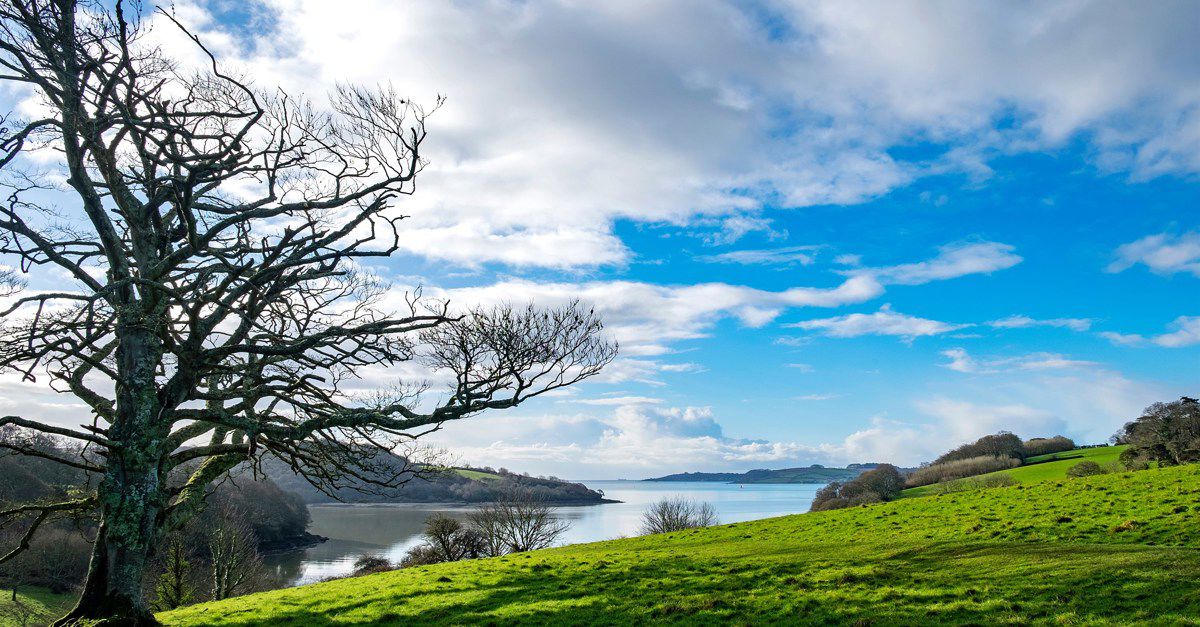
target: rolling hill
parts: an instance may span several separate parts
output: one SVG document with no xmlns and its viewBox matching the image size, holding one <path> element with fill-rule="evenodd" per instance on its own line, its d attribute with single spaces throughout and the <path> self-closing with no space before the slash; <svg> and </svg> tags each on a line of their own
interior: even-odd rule
<svg viewBox="0 0 1200 627">
<path fill-rule="evenodd" d="M 978 480 L 1000 475 L 1007 475 L 1017 483 L 1027 483 L 1052 479 L 1066 479 L 1069 468 L 1083 461 L 1093 461 L 1099 464 L 1115 463 L 1126 446 L 1104 446 L 1098 447 L 1079 449 L 1027 458 L 1022 466 L 1016 468 L 978 475 L 969 479 Z M 905 489 L 902 493 L 902 498 L 928 495 L 936 492 L 936 484 Z"/>
<path fill-rule="evenodd" d="M 908 499 L 835 511 L 812 513 L 682 532 L 572 546 L 484 560 L 435 565 L 241 597 L 160 614 L 167 625 L 506 624 L 754 623 L 963 624 L 1001 623 L 1196 624 L 1200 604 L 1200 466 L 1185 466 L 1073 479 L 1051 479 L 992 489 Z"/>
</svg>

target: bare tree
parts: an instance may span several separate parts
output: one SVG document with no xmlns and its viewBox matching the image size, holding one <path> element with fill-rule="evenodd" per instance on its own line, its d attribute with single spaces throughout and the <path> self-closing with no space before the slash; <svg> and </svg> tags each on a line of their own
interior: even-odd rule
<svg viewBox="0 0 1200 627">
<path fill-rule="evenodd" d="M 246 586 L 257 578 L 262 566 L 261 559 L 257 550 L 258 541 L 249 525 L 237 511 L 228 511 L 218 518 L 216 526 L 210 531 L 208 545 L 211 575 L 211 595 L 214 600 L 221 600 L 245 591 Z"/>
<path fill-rule="evenodd" d="M 557 518 L 552 507 L 528 489 L 516 488 L 509 492 L 502 501 L 483 505 L 469 515 L 470 522 L 479 533 L 489 555 L 501 555 L 540 549 L 553 545 L 555 541 L 570 528 L 570 522 Z"/>
<path fill-rule="evenodd" d="M 674 532 L 688 529 L 711 526 L 717 524 L 717 516 L 714 507 L 706 502 L 697 502 L 681 497 L 664 498 L 650 506 L 643 515 L 641 529 L 643 535 Z"/>
<path fill-rule="evenodd" d="M 0 134 L 0 258 L 11 259 L 22 275 L 50 266 L 74 280 L 71 290 L 3 295 L 0 304 L 0 369 L 47 382 L 85 404 L 93 412 L 86 424 L 67 428 L 34 416 L 0 416 L 0 423 L 76 440 L 89 451 L 81 458 L 58 456 L 10 442 L 4 447 L 79 469 L 94 478 L 95 491 L 70 498 L 9 508 L 0 517 L 27 520 L 28 530 L 0 563 L 19 553 L 45 521 L 75 512 L 95 512 L 100 520 L 88 575 L 77 607 L 61 620 L 118 619 L 134 625 L 155 622 L 141 595 L 150 558 L 163 536 L 195 514 L 212 483 L 237 465 L 275 456 L 325 490 L 351 484 L 394 487 L 411 477 L 411 469 L 381 468 L 377 452 L 391 450 L 443 425 L 488 409 L 502 409 L 592 376 L 614 357 L 616 347 L 602 338 L 597 316 L 574 305 L 546 312 L 527 307 L 458 312 L 414 294 L 398 296 L 362 266 L 398 250 L 402 228 L 392 203 L 415 190 L 428 116 L 441 102 L 427 109 L 386 89 L 338 88 L 323 109 L 281 92 L 260 92 L 212 62 L 199 72 L 185 69 L 144 41 L 145 23 L 120 3 L 91 0 L 8 0 L 0 5 L 0 78 L 35 92 L 45 113 L 28 120 L 5 117 Z M 347 390 L 363 369 L 413 361 L 447 377 L 450 388 L 435 398 L 421 380 L 399 384 L 394 392 L 360 399 Z M 46 177 L 30 170 L 26 152 L 56 153 L 61 164 Z M 5 268 L 5 291 L 21 288 L 20 278 Z M 176 22 L 180 33 L 208 55 L 202 43 Z M 184 481 L 167 479 L 186 468 Z"/>
</svg>

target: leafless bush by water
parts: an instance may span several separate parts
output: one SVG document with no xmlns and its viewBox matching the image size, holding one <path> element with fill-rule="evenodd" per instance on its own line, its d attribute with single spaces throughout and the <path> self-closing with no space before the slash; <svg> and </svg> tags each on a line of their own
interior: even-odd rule
<svg viewBox="0 0 1200 627">
<path fill-rule="evenodd" d="M 674 497 L 663 499 L 651 505 L 643 515 L 641 529 L 643 535 L 666 533 L 688 529 L 711 526 L 717 524 L 717 515 L 714 507 L 706 502 L 698 502 L 680 497 Z"/>
</svg>

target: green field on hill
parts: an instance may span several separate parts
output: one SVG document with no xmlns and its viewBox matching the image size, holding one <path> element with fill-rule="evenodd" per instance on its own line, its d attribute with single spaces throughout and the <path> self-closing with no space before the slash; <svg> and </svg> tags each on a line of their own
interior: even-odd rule
<svg viewBox="0 0 1200 627">
<path fill-rule="evenodd" d="M 1003 470 L 976 476 L 972 479 L 980 479 L 998 475 L 1008 475 L 1018 483 L 1028 483 L 1053 479 L 1063 479 L 1067 477 L 1067 471 L 1073 466 L 1085 460 L 1103 464 L 1118 461 L 1119 455 L 1127 446 L 1108 446 L 1073 450 L 1028 458 L 1023 466 L 1008 470 Z M 905 489 L 901 497 L 927 496 L 934 493 L 934 485 Z"/>
<path fill-rule="evenodd" d="M 692 531 L 587 544 L 496 558 L 415 568 L 241 597 L 160 614 L 159 618 L 168 625 L 511 624 L 633 624 L 651 621 L 696 624 L 984 624 L 1006 623 L 1113 624 L 1200 624 L 1200 465 L 1050 481 L 910 499 L 848 509 L 791 516 Z"/>
</svg>

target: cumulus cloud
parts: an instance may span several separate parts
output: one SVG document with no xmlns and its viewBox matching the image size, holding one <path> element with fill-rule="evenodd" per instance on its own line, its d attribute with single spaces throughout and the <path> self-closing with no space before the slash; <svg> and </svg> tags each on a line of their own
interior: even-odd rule
<svg viewBox="0 0 1200 627">
<path fill-rule="evenodd" d="M 227 61 L 265 85 L 318 96 L 335 82 L 390 83 L 417 101 L 445 92 L 450 101 L 433 119 L 420 192 L 403 203 L 415 236 L 404 240 L 408 252 L 450 262 L 582 267 L 627 262 L 630 253 L 610 232 L 616 220 L 680 224 L 729 217 L 721 242 L 769 228 L 758 215 L 766 202 L 783 207 L 862 203 L 925 176 L 951 171 L 986 177 L 991 156 L 1061 147 L 1072 137 L 1087 142 L 1098 166 L 1140 178 L 1200 170 L 1200 93 L 1178 88 L 1200 82 L 1196 37 L 1178 24 L 1196 23 L 1200 8 L 1179 4 L 1118 5 L 1096 2 L 1048 2 L 1013 11 L 998 3 L 958 3 L 933 9 L 921 3 L 774 3 L 762 11 L 735 2 L 533 3 L 358 2 L 348 6 L 316 0 L 266 0 L 250 12 L 270 15 L 250 27 L 213 20 L 207 11 L 222 3 L 177 2 L 174 7 Z M 930 158 L 899 157 L 894 149 L 916 142 L 945 149 Z M 186 42 L 162 36 L 172 53 L 199 57 Z"/>
<path fill-rule="evenodd" d="M 1090 329 L 1094 320 L 1085 318 L 1068 318 L 1036 319 L 1023 315 L 1014 315 L 1008 317 L 991 321 L 986 324 L 994 328 L 1007 329 L 1015 329 L 1039 327 L 1065 328 L 1074 331 L 1084 332 Z"/>
<path fill-rule="evenodd" d="M 910 341 L 918 337 L 944 334 L 971 326 L 966 324 L 953 324 L 899 313 L 891 310 L 890 305 L 885 305 L 878 311 L 871 314 L 858 313 L 786 324 L 782 326 L 821 332 L 827 336 L 837 338 L 851 338 L 869 335 L 896 336 Z"/>
<path fill-rule="evenodd" d="M 1120 272 L 1138 264 L 1143 264 L 1152 271 L 1159 274 L 1189 273 L 1200 278 L 1200 233 L 1191 232 L 1180 235 L 1164 233 L 1147 236 L 1119 247 L 1115 253 L 1116 258 L 1108 267 L 1108 272 Z"/>
<path fill-rule="evenodd" d="M 461 424 L 450 424 L 434 439 L 452 445 L 454 451 L 471 463 L 494 465 L 516 465 L 538 472 L 560 472 L 566 464 L 574 472 L 610 473 L 619 468 L 638 477 L 701 469 L 725 470 L 807 463 L 830 458 L 830 451 L 818 446 L 729 437 L 707 407 L 661 407 L 646 403 L 617 406 L 611 413 L 598 416 L 542 416 L 506 420 L 488 416 L 472 419 L 470 429 Z"/>
</svg>

